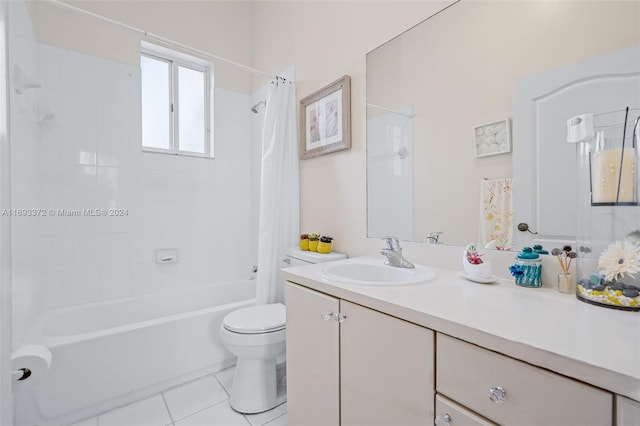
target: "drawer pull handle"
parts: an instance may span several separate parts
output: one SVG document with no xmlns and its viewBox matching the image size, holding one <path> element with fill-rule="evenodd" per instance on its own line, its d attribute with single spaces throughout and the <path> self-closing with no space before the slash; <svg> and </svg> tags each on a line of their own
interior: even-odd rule
<svg viewBox="0 0 640 426">
<path fill-rule="evenodd" d="M 448 424 L 450 423 L 452 419 L 450 415 L 447 413 L 445 413 L 445 414 L 441 416 L 437 416 L 435 420 L 435 425 L 441 425 Z"/>
<path fill-rule="evenodd" d="M 330 312 L 327 312 L 321 313 L 321 318 L 326 321 L 330 320 L 334 315 L 334 313 L 329 311 Z"/>
<path fill-rule="evenodd" d="M 489 390 L 489 399 L 493 402 L 498 403 L 502 403 L 505 401 L 506 395 L 506 391 L 504 388 L 497 386 L 499 387 L 491 387 Z"/>
</svg>

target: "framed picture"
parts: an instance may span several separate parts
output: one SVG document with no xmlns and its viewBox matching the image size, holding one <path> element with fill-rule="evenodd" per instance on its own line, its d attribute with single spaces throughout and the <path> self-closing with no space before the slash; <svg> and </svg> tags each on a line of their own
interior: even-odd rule
<svg viewBox="0 0 640 426">
<path fill-rule="evenodd" d="M 508 118 L 503 120 L 482 125 L 474 128 L 474 152 L 476 157 L 483 157 L 511 152 L 511 136 L 510 121 Z"/>
<path fill-rule="evenodd" d="M 351 148 L 350 88 L 350 76 L 346 75 L 304 98 L 300 102 L 300 155 L 301 159 L 307 159 L 337 151 Z"/>
</svg>

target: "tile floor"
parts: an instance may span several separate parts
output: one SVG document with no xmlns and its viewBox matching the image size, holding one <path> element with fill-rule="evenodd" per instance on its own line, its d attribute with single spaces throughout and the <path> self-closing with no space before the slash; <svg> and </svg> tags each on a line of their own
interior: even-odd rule
<svg viewBox="0 0 640 426">
<path fill-rule="evenodd" d="M 235 366 L 219 372 L 170 389 L 162 393 L 138 402 L 112 410 L 99 416 L 77 423 L 71 426 L 286 426 L 287 422 L 286 409 L 286 403 L 266 412 L 252 415 L 244 415 L 236 412 L 231 409 L 228 402 Z"/>
</svg>

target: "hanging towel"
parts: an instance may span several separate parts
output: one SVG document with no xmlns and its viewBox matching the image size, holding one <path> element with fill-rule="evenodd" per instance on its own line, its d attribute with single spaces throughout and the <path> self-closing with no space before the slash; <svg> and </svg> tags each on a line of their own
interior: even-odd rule
<svg viewBox="0 0 640 426">
<path fill-rule="evenodd" d="M 512 218 L 513 214 L 512 193 L 512 178 L 505 178 L 501 179 L 482 179 L 481 184 L 480 211 L 480 237 L 483 245 L 493 242 L 498 249 L 505 250 L 511 250 L 513 243 L 513 229 Z"/>
</svg>

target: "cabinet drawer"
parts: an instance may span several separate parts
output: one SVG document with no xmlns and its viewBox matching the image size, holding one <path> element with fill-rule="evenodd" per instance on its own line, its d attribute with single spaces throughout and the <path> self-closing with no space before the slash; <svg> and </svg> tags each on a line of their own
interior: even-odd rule
<svg viewBox="0 0 640 426">
<path fill-rule="evenodd" d="M 437 391 L 495 422 L 506 425 L 558 425 L 595 426 L 612 425 L 613 395 L 593 387 L 467 343 L 438 333 L 437 337 L 436 362 L 436 385 Z M 501 399 L 501 390 L 505 392 Z"/>
<path fill-rule="evenodd" d="M 496 424 L 483 418 L 461 406 L 446 398 L 441 395 L 437 395 L 435 404 L 436 414 L 435 425 L 460 426 L 497 426 Z"/>
</svg>

